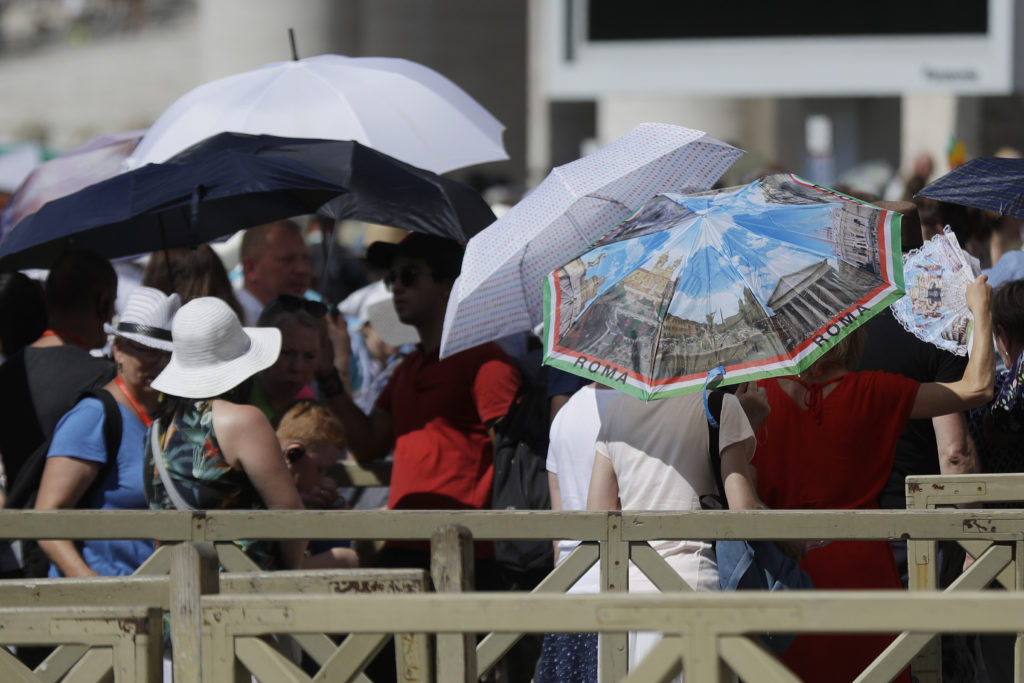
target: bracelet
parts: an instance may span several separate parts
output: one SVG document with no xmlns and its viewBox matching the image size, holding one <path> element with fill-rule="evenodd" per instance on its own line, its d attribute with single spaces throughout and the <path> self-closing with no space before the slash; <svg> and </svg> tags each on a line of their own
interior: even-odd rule
<svg viewBox="0 0 1024 683">
<path fill-rule="evenodd" d="M 336 368 L 333 372 L 329 372 L 322 375 L 314 375 L 318 388 L 323 395 L 329 398 L 337 396 L 345 391 L 344 383 Z"/>
</svg>

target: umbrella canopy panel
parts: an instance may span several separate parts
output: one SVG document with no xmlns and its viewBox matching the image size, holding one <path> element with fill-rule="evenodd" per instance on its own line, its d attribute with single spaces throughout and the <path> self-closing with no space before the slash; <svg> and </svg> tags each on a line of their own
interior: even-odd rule
<svg viewBox="0 0 1024 683">
<path fill-rule="evenodd" d="M 124 161 L 135 148 L 145 131 L 138 130 L 97 136 L 66 154 L 42 163 L 33 170 L 17 189 L 0 215 L 0 241 L 27 216 L 35 212 L 46 203 L 123 172 Z"/>
<path fill-rule="evenodd" d="M 268 64 L 258 69 L 229 76 L 199 86 L 177 100 L 157 119 L 128 162 L 130 167 L 162 162 L 205 138 L 226 131 L 291 137 L 354 140 L 418 167 L 440 173 L 475 164 L 508 159 L 502 141 L 503 125 L 452 81 L 426 66 L 405 59 L 321 55 L 300 60 Z"/>
<path fill-rule="evenodd" d="M 691 192 L 709 189 L 744 151 L 714 139 L 701 131 L 667 124 L 645 123 L 593 154 L 554 169 L 536 189 L 467 244 L 461 275 L 454 285 L 446 313 L 441 346 L 442 357 L 500 337 L 538 327 L 543 320 L 542 280 L 554 269 L 580 254 L 622 221 L 634 214 L 651 196 L 665 191 Z"/>
<path fill-rule="evenodd" d="M 348 190 L 322 207 L 321 211 L 335 218 L 352 218 L 464 242 L 495 220 L 493 212 L 479 193 L 466 185 L 405 163 L 355 141 L 286 138 L 274 136 L 221 133 L 196 144 L 172 158 L 171 162 L 187 162 L 201 159 L 227 150 L 268 158 L 283 158 L 297 162 Z"/>
<path fill-rule="evenodd" d="M 711 370 L 724 365 L 726 384 L 802 371 L 856 327 L 903 294 L 898 215 L 814 185 L 790 174 L 764 178 L 750 185 L 697 195 L 664 194 L 652 199 L 638 215 L 616 229 L 592 249 L 551 274 L 545 283 L 545 362 L 567 371 L 608 384 L 645 400 L 700 390 Z"/>
<path fill-rule="evenodd" d="M 986 210 L 999 214 L 1024 219 L 1024 159 L 981 157 L 971 160 L 930 183 L 917 193 L 916 197 L 923 197 Z"/>
<path fill-rule="evenodd" d="M 0 245 L 0 266 L 11 268 L 46 267 L 67 248 L 93 250 L 109 258 L 135 255 L 165 248 L 192 247 L 249 226 L 312 212 L 346 190 L 297 163 L 287 159 L 261 158 L 229 151 L 189 163 L 155 164 L 124 173 L 51 202 L 26 218 Z"/>
</svg>

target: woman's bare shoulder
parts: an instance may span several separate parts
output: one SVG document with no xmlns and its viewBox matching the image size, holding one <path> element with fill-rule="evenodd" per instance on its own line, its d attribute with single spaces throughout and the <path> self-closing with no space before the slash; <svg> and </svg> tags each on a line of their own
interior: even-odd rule
<svg viewBox="0 0 1024 683">
<path fill-rule="evenodd" d="M 235 432 L 244 431 L 258 426 L 269 425 L 269 422 L 264 414 L 258 407 L 251 405 L 234 403 L 218 399 L 213 401 L 212 406 L 215 429 L 219 433 L 225 430 Z"/>
<path fill-rule="evenodd" d="M 216 400 L 213 404 L 213 428 L 225 460 L 233 467 L 249 467 L 245 464 L 256 462 L 265 457 L 276 457 L 280 455 L 278 442 L 269 421 L 260 409 L 252 405 L 231 403 L 226 401 Z"/>
</svg>

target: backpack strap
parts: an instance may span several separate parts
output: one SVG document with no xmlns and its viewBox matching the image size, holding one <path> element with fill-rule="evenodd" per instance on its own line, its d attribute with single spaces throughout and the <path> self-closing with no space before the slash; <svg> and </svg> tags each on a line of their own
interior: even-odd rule
<svg viewBox="0 0 1024 683">
<path fill-rule="evenodd" d="M 101 402 L 104 410 L 103 434 L 105 443 L 107 459 L 100 469 L 94 482 L 82 496 L 81 501 L 89 500 L 95 488 L 105 477 L 107 470 L 115 463 L 122 439 L 123 429 L 122 417 L 116 401 L 110 392 L 101 388 L 96 388 L 85 391 L 77 397 L 75 404 L 85 398 L 95 398 Z M 23 464 L 8 492 L 7 507 L 12 508 L 28 509 L 33 507 L 52 438 L 51 434 L 36 449 Z"/>
<path fill-rule="evenodd" d="M 103 434 L 106 448 L 107 460 L 107 465 L 115 461 L 120 447 L 123 433 L 123 421 L 117 401 L 110 392 L 102 388 L 95 388 L 83 392 L 79 397 L 79 401 L 85 398 L 95 398 L 101 401 L 104 411 L 104 417 Z"/>
<path fill-rule="evenodd" d="M 101 488 L 109 471 L 115 467 L 123 435 L 123 421 L 117 401 L 110 392 L 102 388 L 92 388 L 81 393 L 78 401 L 88 398 L 94 398 L 100 401 L 103 407 L 104 415 L 103 435 L 106 449 L 106 461 L 100 468 L 92 483 L 79 500 L 77 507 L 87 505 Z"/>
<path fill-rule="evenodd" d="M 150 431 L 150 448 L 154 463 L 165 490 L 174 507 L 178 510 L 195 510 L 196 508 L 188 503 L 183 497 L 168 473 L 164 459 L 164 451 L 161 441 L 159 420 L 155 420 Z"/>
<path fill-rule="evenodd" d="M 708 393 L 708 409 L 714 419 L 714 427 L 710 421 L 708 425 L 709 444 L 708 453 L 709 461 L 717 488 L 717 493 L 707 494 L 700 497 L 702 508 L 715 507 L 721 509 L 728 509 L 728 504 L 725 494 L 724 486 L 721 474 L 721 459 L 719 449 L 719 442 L 722 405 L 725 392 L 719 389 Z"/>
</svg>

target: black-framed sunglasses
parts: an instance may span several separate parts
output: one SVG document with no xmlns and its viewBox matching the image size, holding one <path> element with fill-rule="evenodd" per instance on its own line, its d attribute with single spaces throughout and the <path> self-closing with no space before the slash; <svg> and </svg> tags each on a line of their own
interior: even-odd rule
<svg viewBox="0 0 1024 683">
<path fill-rule="evenodd" d="M 293 444 L 284 451 L 284 454 L 289 464 L 294 464 L 299 460 L 305 456 L 307 452 L 305 447 L 301 444 Z"/>
<path fill-rule="evenodd" d="M 322 318 L 326 316 L 328 308 L 324 303 L 289 294 L 282 294 L 277 297 L 267 304 L 266 310 L 270 310 L 273 308 L 280 308 L 289 313 L 291 313 L 302 310 L 317 318 Z"/>
<path fill-rule="evenodd" d="M 398 269 L 391 269 L 384 278 L 384 283 L 388 290 L 393 289 L 393 285 L 397 282 L 401 282 L 404 287 L 412 287 L 420 277 L 421 270 L 418 265 L 408 264 Z"/>
</svg>

